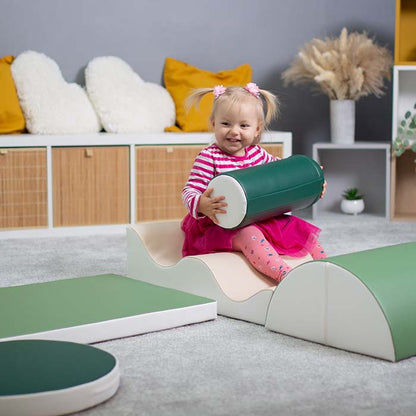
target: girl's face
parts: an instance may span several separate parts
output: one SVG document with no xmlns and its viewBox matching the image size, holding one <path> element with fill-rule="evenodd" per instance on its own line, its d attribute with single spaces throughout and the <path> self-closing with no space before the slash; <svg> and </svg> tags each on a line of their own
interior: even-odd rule
<svg viewBox="0 0 416 416">
<path fill-rule="evenodd" d="M 261 131 L 261 126 L 258 119 L 258 115 L 255 103 L 247 101 L 229 107 L 225 104 L 219 106 L 216 110 L 212 123 L 217 145 L 225 152 L 235 156 L 245 156 L 245 147 L 254 143 L 258 137 Z"/>
</svg>

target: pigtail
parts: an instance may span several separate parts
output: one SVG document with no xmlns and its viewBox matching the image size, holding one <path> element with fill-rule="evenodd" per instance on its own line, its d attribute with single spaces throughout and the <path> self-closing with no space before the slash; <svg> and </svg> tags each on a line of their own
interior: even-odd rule
<svg viewBox="0 0 416 416">
<path fill-rule="evenodd" d="M 279 114 L 279 110 L 280 104 L 278 98 L 272 93 L 266 90 L 259 89 L 261 90 L 259 90 L 264 101 L 265 115 L 265 122 L 266 126 L 269 125 L 272 120 L 277 118 Z"/>
<path fill-rule="evenodd" d="M 247 97 L 247 92 L 258 99 L 259 111 L 260 111 L 259 115 L 260 119 L 264 125 L 263 128 L 267 128 L 273 119 L 277 119 L 279 112 L 279 100 L 274 94 L 266 90 L 259 89 L 256 84 L 250 83 L 245 87 L 229 87 L 225 88 L 221 84 L 213 88 L 202 88 L 194 89 L 190 95 L 185 99 L 185 108 L 188 113 L 193 107 L 198 108 L 203 97 L 208 94 L 213 94 L 215 99 L 211 112 L 209 120 L 212 121 L 218 102 L 223 102 L 224 99 L 229 100 L 229 105 L 233 105 L 238 103 L 243 96 Z"/>
<path fill-rule="evenodd" d="M 202 99 L 205 95 L 213 92 L 213 88 L 197 88 L 199 89 L 194 89 L 192 93 L 186 98 L 185 105 L 186 111 L 188 112 L 190 111 L 192 107 L 194 107 L 198 108 L 200 103 Z"/>
</svg>

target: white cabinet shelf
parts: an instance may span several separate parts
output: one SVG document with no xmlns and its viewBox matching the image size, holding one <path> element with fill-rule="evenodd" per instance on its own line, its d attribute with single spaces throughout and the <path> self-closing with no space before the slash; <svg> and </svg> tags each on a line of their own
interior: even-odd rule
<svg viewBox="0 0 416 416">
<path fill-rule="evenodd" d="M 147 160 L 136 159 L 137 149 L 145 147 L 163 147 L 169 155 L 176 149 L 181 162 L 185 163 L 185 149 L 191 145 L 206 145 L 213 140 L 213 133 L 166 133 L 144 134 L 117 134 L 102 133 L 85 135 L 0 135 L 0 169 L 5 170 L 7 174 L 0 177 L 0 221 L 0 229 L 9 229 L 35 227 L 44 227 L 51 229 L 58 226 L 108 224 L 124 222 L 134 223 L 140 219 L 137 214 L 138 200 L 142 197 L 140 193 L 143 175 L 138 175 L 142 170 L 137 163 L 146 164 L 147 181 L 153 181 L 162 161 L 151 159 Z M 44 196 L 41 204 L 46 208 L 41 212 L 33 212 L 42 219 L 28 226 L 21 218 L 26 215 L 21 207 L 34 205 L 31 201 L 27 202 L 26 196 L 33 187 L 29 181 L 35 173 L 27 172 L 26 165 L 30 163 L 20 157 L 20 153 L 28 154 L 35 160 L 34 149 L 42 155 L 42 182 L 38 185 Z M 279 156 L 287 157 L 292 154 L 292 134 L 288 132 L 271 131 L 264 134 L 262 143 L 271 145 L 280 152 Z M 90 221 L 89 216 L 99 214 L 97 206 L 102 208 L 102 199 L 108 187 L 108 198 L 113 198 L 113 203 L 109 202 L 109 218 L 123 218 L 113 222 L 109 219 L 94 218 Z M 181 183 L 177 184 L 179 175 L 172 172 L 168 179 L 173 183 L 169 189 L 180 197 Z M 114 213 L 116 203 L 122 198 L 128 202 L 118 210 L 124 214 Z M 58 213 L 71 210 L 63 216 L 70 219 L 68 225 L 66 218 L 59 222 Z M 23 196 L 16 202 L 14 195 L 17 191 Z M 21 186 L 22 178 L 28 183 L 25 187 Z M 116 152 L 122 152 L 123 158 L 119 158 Z M 69 157 L 73 150 L 77 152 L 73 157 Z M 85 157 L 92 163 L 86 164 Z M 60 160 L 58 153 L 64 154 Z M 120 179 L 119 183 L 113 183 L 116 179 Z M 122 196 L 117 196 L 122 188 Z M 185 169 L 182 163 L 180 169 Z"/>
<path fill-rule="evenodd" d="M 364 212 L 389 218 L 390 190 L 390 143 L 357 142 L 350 145 L 346 145 L 330 143 L 314 143 L 313 148 L 313 158 L 323 166 L 325 178 L 328 182 L 326 195 L 312 207 L 313 218 L 329 213 L 340 213 L 341 195 L 346 188 L 356 187 L 363 193 L 366 207 Z"/>
</svg>

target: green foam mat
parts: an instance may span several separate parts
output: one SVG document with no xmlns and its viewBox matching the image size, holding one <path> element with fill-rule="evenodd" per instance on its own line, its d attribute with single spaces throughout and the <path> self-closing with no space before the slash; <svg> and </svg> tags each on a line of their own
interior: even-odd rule
<svg viewBox="0 0 416 416">
<path fill-rule="evenodd" d="M 38 338 L 89 343 L 165 329 L 216 318 L 216 304 L 213 300 L 172 289 L 165 288 L 114 274 L 101 275 L 54 281 L 42 283 L 0 288 L 0 341 L 23 338 Z"/>
</svg>

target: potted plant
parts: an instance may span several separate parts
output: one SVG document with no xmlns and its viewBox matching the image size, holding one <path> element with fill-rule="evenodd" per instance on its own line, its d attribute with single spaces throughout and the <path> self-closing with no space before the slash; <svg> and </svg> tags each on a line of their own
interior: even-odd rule
<svg viewBox="0 0 416 416">
<path fill-rule="evenodd" d="M 397 135 L 394 140 L 393 145 L 393 149 L 395 157 L 399 157 L 409 148 L 414 152 L 416 152 L 416 102 L 413 107 L 413 111 L 406 111 L 403 119 L 401 120 L 397 129 Z"/>
<path fill-rule="evenodd" d="M 303 47 L 287 69 L 281 74 L 285 85 L 291 83 L 295 85 L 311 83 L 315 91 L 326 95 L 330 98 L 331 124 L 331 141 L 339 143 L 354 143 L 355 115 L 355 102 L 362 97 L 373 94 L 379 97 L 384 94 L 384 78 L 389 79 L 393 62 L 392 54 L 387 48 L 379 46 L 365 33 L 352 32 L 348 33 L 347 29 L 343 28 L 339 37 L 320 39 L 314 39 Z"/>
<path fill-rule="evenodd" d="M 342 193 L 343 198 L 341 202 L 341 211 L 347 214 L 351 214 L 356 215 L 362 212 L 365 206 L 362 194 L 359 194 L 358 188 L 348 188 Z"/>
</svg>

